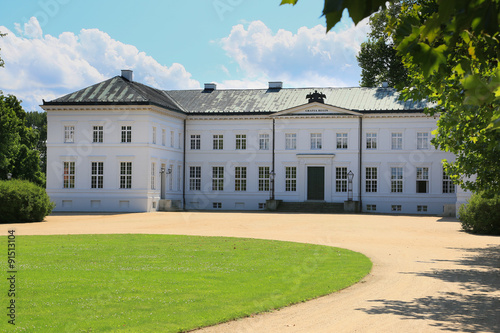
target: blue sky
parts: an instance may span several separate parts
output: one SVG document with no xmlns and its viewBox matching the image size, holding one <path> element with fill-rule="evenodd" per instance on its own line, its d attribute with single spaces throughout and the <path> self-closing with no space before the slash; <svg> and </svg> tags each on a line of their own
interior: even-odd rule
<svg viewBox="0 0 500 333">
<path fill-rule="evenodd" d="M 268 81 L 283 81 L 285 87 L 358 86 L 360 79 L 360 71 L 355 56 L 368 31 L 366 20 L 355 27 L 346 12 L 340 23 L 329 33 L 325 34 L 325 23 L 321 13 L 324 0 L 302 0 L 295 6 L 279 6 L 280 0 L 212 0 L 166 1 L 154 0 L 138 1 L 126 0 L 86 1 L 68 0 L 6 1 L 0 13 L 0 31 L 9 35 L 0 39 L 0 56 L 5 60 L 5 67 L 0 69 L 0 89 L 6 94 L 12 93 L 22 100 L 26 110 L 39 110 L 42 99 L 49 100 L 80 89 L 119 74 L 121 69 L 133 69 L 135 80 L 163 89 L 198 89 L 206 82 L 216 82 L 220 88 L 265 88 Z"/>
</svg>

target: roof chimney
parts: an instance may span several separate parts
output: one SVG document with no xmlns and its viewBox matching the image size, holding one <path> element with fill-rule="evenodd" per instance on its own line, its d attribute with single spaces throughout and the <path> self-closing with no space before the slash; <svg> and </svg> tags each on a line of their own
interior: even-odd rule
<svg viewBox="0 0 500 333">
<path fill-rule="evenodd" d="M 274 81 L 276 82 L 269 82 L 269 89 L 282 89 L 283 85 L 283 82 L 279 81 Z"/>
<path fill-rule="evenodd" d="M 212 91 L 216 90 L 216 84 L 214 83 L 205 83 L 204 86 L 205 91 Z"/>
<path fill-rule="evenodd" d="M 133 81 L 133 71 L 131 70 L 122 70 L 121 72 L 121 76 L 127 80 L 131 82 Z"/>
</svg>

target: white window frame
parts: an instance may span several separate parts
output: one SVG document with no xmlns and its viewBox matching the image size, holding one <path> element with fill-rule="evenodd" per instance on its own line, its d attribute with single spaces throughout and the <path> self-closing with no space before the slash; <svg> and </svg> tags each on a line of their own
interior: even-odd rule
<svg viewBox="0 0 500 333">
<path fill-rule="evenodd" d="M 212 191 L 223 191 L 224 189 L 224 166 L 213 166 L 212 169 Z"/>
<path fill-rule="evenodd" d="M 448 176 L 443 167 L 442 178 L 442 193 L 445 194 L 449 194 L 456 193 L 456 185 L 454 184 L 453 183 L 450 177 Z"/>
<path fill-rule="evenodd" d="M 336 133 L 336 149 L 348 149 L 348 133 L 342 132 L 344 133 Z"/>
<path fill-rule="evenodd" d="M 103 130 L 104 126 L 98 125 L 94 126 L 93 127 L 93 143 L 103 143 Z"/>
<path fill-rule="evenodd" d="M 366 132 L 366 149 L 372 150 L 377 149 L 377 133 L 372 132 L 368 132 L 367 134 Z"/>
<path fill-rule="evenodd" d="M 162 129 L 162 146 L 166 146 L 166 130 L 164 129 Z"/>
<path fill-rule="evenodd" d="M 270 189 L 270 167 L 268 166 L 260 166 L 258 169 L 258 191 L 262 192 L 263 191 L 269 191 Z"/>
<path fill-rule="evenodd" d="M 347 192 L 348 184 L 347 185 L 348 178 L 347 173 L 348 175 L 347 168 L 348 167 L 336 167 L 335 170 L 335 180 L 336 178 L 335 192 L 340 193 L 342 193 Z"/>
<path fill-rule="evenodd" d="M 213 137 L 213 150 L 223 150 L 223 134 L 214 134 Z"/>
<path fill-rule="evenodd" d="M 295 133 L 285 133 L 285 149 L 288 150 L 296 150 L 297 148 L 297 134 Z"/>
<path fill-rule="evenodd" d="M 75 126 L 73 125 L 67 125 L 69 126 L 64 126 L 64 143 L 74 143 L 75 141 Z"/>
<path fill-rule="evenodd" d="M 417 132 L 417 149 L 429 149 L 429 133 L 427 132 Z"/>
<path fill-rule="evenodd" d="M 247 167 L 245 166 L 238 166 L 236 167 L 235 168 L 235 191 L 246 191 L 247 185 Z"/>
<path fill-rule="evenodd" d="M 310 136 L 310 144 L 311 150 L 321 150 L 322 148 L 322 133 L 311 133 Z"/>
<path fill-rule="evenodd" d="M 103 187 L 104 166 L 104 162 L 98 161 L 94 161 L 92 162 L 91 163 L 91 188 L 94 189 L 102 189 Z"/>
<path fill-rule="evenodd" d="M 259 134 L 259 150 L 269 150 L 270 148 L 270 135 L 265 133 L 263 134 Z"/>
<path fill-rule="evenodd" d="M 156 144 L 157 138 L 157 131 L 156 127 L 153 127 L 152 130 L 152 144 Z"/>
<path fill-rule="evenodd" d="M 153 162 L 151 164 L 151 190 L 156 190 L 156 164 L 157 163 Z"/>
<path fill-rule="evenodd" d="M 193 150 L 200 150 L 201 148 L 201 134 L 191 134 L 190 137 L 190 149 Z"/>
<path fill-rule="evenodd" d="M 246 134 L 236 134 L 235 137 L 235 144 L 236 150 L 246 150 L 247 145 L 246 144 L 247 137 Z"/>
<path fill-rule="evenodd" d="M 296 192 L 297 188 L 296 184 L 297 182 L 297 167 L 293 166 L 289 166 L 285 167 L 285 191 L 288 192 Z"/>
<path fill-rule="evenodd" d="M 73 161 L 64 161 L 63 164 L 63 188 L 67 189 L 70 188 L 75 188 L 76 167 L 76 163 Z"/>
<path fill-rule="evenodd" d="M 416 193 L 429 193 L 429 168 L 427 167 L 416 167 Z M 420 191 L 420 183 L 423 183 L 421 182 L 425 183 L 425 190 L 424 192 Z"/>
<path fill-rule="evenodd" d="M 403 148 L 403 133 L 401 132 L 392 132 L 391 135 L 391 150 L 402 150 Z"/>
<path fill-rule="evenodd" d="M 132 139 L 132 126 L 130 125 L 122 125 L 121 128 L 121 143 L 130 143 L 132 142 L 131 137 Z"/>
<path fill-rule="evenodd" d="M 190 191 L 200 191 L 201 189 L 201 166 L 190 166 L 189 171 L 189 187 Z"/>
<path fill-rule="evenodd" d="M 127 161 L 129 162 L 120 162 L 120 189 L 131 189 L 132 187 L 132 162 Z"/>
<path fill-rule="evenodd" d="M 391 193 L 403 193 L 404 186 L 403 177 L 404 179 L 404 174 L 403 167 L 391 167 Z"/>
<path fill-rule="evenodd" d="M 374 193 L 378 192 L 378 168 L 376 167 L 366 167 L 365 170 L 365 192 L 370 193 Z"/>
</svg>

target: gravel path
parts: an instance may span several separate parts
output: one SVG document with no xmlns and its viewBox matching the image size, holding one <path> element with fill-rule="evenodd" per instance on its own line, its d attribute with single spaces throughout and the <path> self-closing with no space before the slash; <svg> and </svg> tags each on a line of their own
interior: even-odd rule
<svg viewBox="0 0 500 333">
<path fill-rule="evenodd" d="M 200 332 L 426 332 L 500 332 L 500 237 L 476 236 L 460 232 L 460 224 L 454 219 L 412 216 L 247 213 L 211 213 L 195 212 L 161 213 L 89 215 L 73 214 L 69 215 L 57 214 L 47 217 L 44 223 L 2 225 L 4 236 L 9 229 L 15 229 L 17 235 L 112 233 L 147 233 L 245 237 L 313 243 L 342 247 L 363 253 L 371 259 L 374 265 L 371 273 L 360 283 L 339 292 L 277 311 L 266 313 L 200 330 Z"/>
</svg>

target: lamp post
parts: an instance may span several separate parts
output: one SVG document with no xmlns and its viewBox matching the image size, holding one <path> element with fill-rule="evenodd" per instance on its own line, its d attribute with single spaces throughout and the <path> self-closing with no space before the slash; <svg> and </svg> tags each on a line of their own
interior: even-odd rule
<svg viewBox="0 0 500 333">
<path fill-rule="evenodd" d="M 348 174 L 347 173 L 348 183 L 348 201 L 352 201 L 353 199 L 353 188 L 352 184 L 354 176 L 354 173 L 350 170 Z"/>
<path fill-rule="evenodd" d="M 270 200 L 274 200 L 275 198 L 275 175 L 276 175 L 274 171 L 274 170 L 270 172 L 270 180 L 271 184 L 270 188 L 271 192 L 270 196 Z"/>
</svg>

